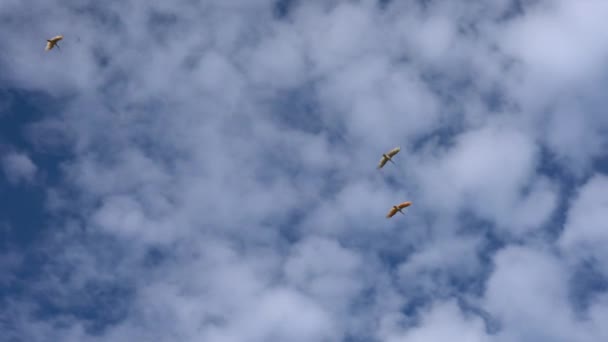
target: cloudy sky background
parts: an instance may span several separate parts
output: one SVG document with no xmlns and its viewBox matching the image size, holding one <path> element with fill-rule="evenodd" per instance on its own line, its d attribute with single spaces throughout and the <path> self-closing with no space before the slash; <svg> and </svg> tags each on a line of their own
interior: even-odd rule
<svg viewBox="0 0 608 342">
<path fill-rule="evenodd" d="M 457 339 L 464 342 L 543 341 L 608 341 L 608 120 L 605 90 L 608 86 L 608 2 L 601 0 L 400 1 L 274 0 L 0 1 L 0 341 L 353 341 L 430 342 Z M 395 161 L 378 172 L 375 168 L 381 154 L 395 146 L 403 148 Z M 414 201 L 406 216 L 384 217 L 390 206 L 406 200 Z M 45 39 L 63 33 L 60 50 L 44 51 Z"/>
</svg>

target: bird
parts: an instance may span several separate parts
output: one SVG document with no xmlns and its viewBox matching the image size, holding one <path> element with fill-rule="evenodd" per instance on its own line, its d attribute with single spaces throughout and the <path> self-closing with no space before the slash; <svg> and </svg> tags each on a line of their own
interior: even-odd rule
<svg viewBox="0 0 608 342">
<path fill-rule="evenodd" d="M 47 51 L 51 50 L 54 46 L 58 46 L 56 47 L 59 48 L 58 41 L 59 41 L 63 39 L 63 35 L 58 35 L 54 37 L 51 37 L 53 38 L 47 40 L 47 42 L 45 50 Z"/>
<path fill-rule="evenodd" d="M 403 213 L 401 214 L 405 215 L 402 210 L 403 209 L 410 206 L 412 203 L 411 201 L 407 201 L 394 206 L 393 206 L 389 212 L 386 217 L 389 218 L 390 218 L 396 214 L 398 212 Z"/>
<path fill-rule="evenodd" d="M 397 147 L 382 155 L 382 158 L 379 163 L 377 168 L 379 169 L 381 168 L 389 161 L 394 164 L 396 164 L 392 161 L 392 157 L 394 157 L 400 151 L 400 147 Z"/>
</svg>

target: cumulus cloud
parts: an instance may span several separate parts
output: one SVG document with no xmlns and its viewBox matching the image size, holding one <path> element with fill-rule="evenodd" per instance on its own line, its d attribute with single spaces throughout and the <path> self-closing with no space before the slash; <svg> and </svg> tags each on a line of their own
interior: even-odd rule
<svg viewBox="0 0 608 342">
<path fill-rule="evenodd" d="M 608 334 L 601 324 L 608 314 L 604 281 L 607 261 L 601 247 L 606 180 L 598 171 L 607 142 L 604 90 L 605 25 L 599 16 L 605 8 L 601 1 L 471 1 L 467 2 L 397 1 L 149 1 L 132 0 L 121 2 L 1 2 L 0 84 L 5 88 L 44 93 L 60 105 L 37 103 L 45 115 L 20 130 L 27 140 L 22 151 L 3 158 L 4 172 L 13 183 L 34 181 L 47 168 L 57 171 L 57 179 L 44 181 L 46 196 L 45 228 L 23 248 L 14 245 L 0 265 L 11 274 L 0 290 L 2 340 L 121 341 L 143 340 L 166 341 L 439 341 L 457 335 L 464 341 L 602 341 Z M 374 169 L 382 153 L 395 146 L 402 146 L 395 165 Z M 58 33 L 65 35 L 61 50 L 44 52 L 44 40 Z M 576 285 L 576 274 L 590 273 L 587 263 L 600 270 L 598 280 Z M 405 216 L 384 217 L 392 205 L 412 199 Z"/>
</svg>

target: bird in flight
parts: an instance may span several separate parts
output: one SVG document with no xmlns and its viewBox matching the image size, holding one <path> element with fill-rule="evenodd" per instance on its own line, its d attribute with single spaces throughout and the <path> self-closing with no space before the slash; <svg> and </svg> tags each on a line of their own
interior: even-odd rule
<svg viewBox="0 0 608 342">
<path fill-rule="evenodd" d="M 51 37 L 53 38 L 47 40 L 47 42 L 45 50 L 48 51 L 52 49 L 53 47 L 57 46 L 58 50 L 59 48 L 58 42 L 63 39 L 63 37 L 62 35 L 58 35 L 54 37 Z"/>
<path fill-rule="evenodd" d="M 400 151 L 400 147 L 397 147 L 382 155 L 382 158 L 379 163 L 377 168 L 379 169 L 381 168 L 389 161 L 394 164 L 396 164 L 392 161 L 392 157 L 394 157 Z"/>
<path fill-rule="evenodd" d="M 407 201 L 394 206 L 393 206 L 389 212 L 386 217 L 389 218 L 390 218 L 396 214 L 398 212 L 403 213 L 401 214 L 405 215 L 402 210 L 403 209 L 410 206 L 412 203 L 411 201 Z"/>
</svg>

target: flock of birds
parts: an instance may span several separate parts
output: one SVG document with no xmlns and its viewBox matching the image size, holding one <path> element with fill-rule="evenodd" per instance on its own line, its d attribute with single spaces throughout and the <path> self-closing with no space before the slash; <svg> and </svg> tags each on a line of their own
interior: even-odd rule
<svg viewBox="0 0 608 342">
<path fill-rule="evenodd" d="M 395 164 L 392 159 L 396 154 L 400 152 L 400 147 L 396 147 L 388 152 L 383 154 L 377 168 L 380 169 L 388 162 Z M 410 206 L 413 203 L 410 201 L 406 201 L 392 207 L 386 217 L 390 218 L 398 212 L 404 215 L 403 209 Z"/>
<path fill-rule="evenodd" d="M 388 152 L 383 154 L 377 168 L 380 169 L 388 162 L 395 164 L 392 159 L 396 154 L 400 152 L 400 147 L 396 147 Z M 412 203 L 411 201 L 407 201 L 393 206 L 385 217 L 390 218 L 398 212 L 404 215 L 403 209 L 410 206 Z M 57 35 L 47 40 L 47 42 L 45 50 L 48 51 L 54 48 L 55 46 L 59 49 L 58 42 L 63 39 L 63 35 Z"/>
</svg>

